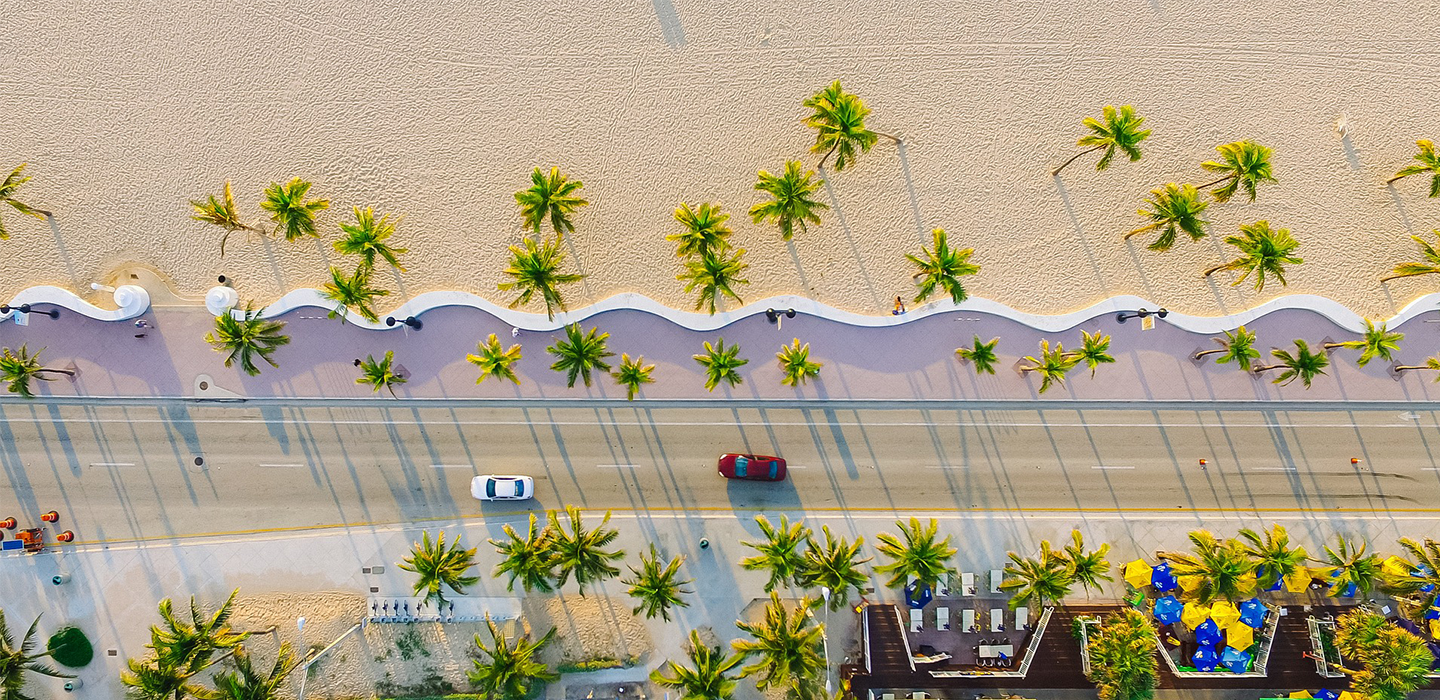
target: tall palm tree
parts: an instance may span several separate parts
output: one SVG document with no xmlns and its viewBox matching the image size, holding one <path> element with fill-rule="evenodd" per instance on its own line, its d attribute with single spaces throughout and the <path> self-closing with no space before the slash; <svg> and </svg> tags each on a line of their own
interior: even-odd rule
<svg viewBox="0 0 1440 700">
<path fill-rule="evenodd" d="M 194 674 L 212 665 L 215 652 L 237 650 L 248 637 L 248 633 L 234 631 L 228 624 L 238 592 L 236 588 L 226 601 L 211 614 L 206 614 L 192 595 L 190 600 L 189 621 L 175 615 L 172 602 L 168 597 L 157 605 L 162 625 L 151 625 L 151 646 L 157 667 L 178 669 L 189 674 Z"/>
<path fill-rule="evenodd" d="M 1422 543 L 1409 538 L 1402 538 L 1397 542 L 1409 556 L 1407 571 L 1401 574 L 1382 573 L 1382 583 L 1387 592 L 1408 601 L 1407 606 L 1414 617 L 1419 619 L 1440 601 L 1440 543 L 1426 536 Z"/>
<path fill-rule="evenodd" d="M 1411 235 L 1412 240 L 1419 246 L 1425 262 L 1417 262 L 1411 261 L 1398 263 L 1393 269 L 1392 274 L 1382 277 L 1379 281 L 1383 283 L 1394 279 L 1440 273 L 1440 249 L 1417 236 Z M 1440 238 L 1440 228 L 1431 232 Z"/>
<path fill-rule="evenodd" d="M 51 216 L 51 212 L 33 207 L 15 198 L 20 187 L 32 178 L 28 176 L 20 176 L 27 163 L 20 163 L 0 184 L 0 202 L 6 203 L 17 211 L 43 220 Z M 9 234 L 5 228 L 2 221 L 0 221 L 0 240 L 8 240 Z"/>
<path fill-rule="evenodd" d="M 1206 530 L 1191 531 L 1188 536 L 1194 547 L 1194 552 L 1161 552 L 1161 558 L 1171 563 L 1173 573 L 1177 576 L 1194 576 L 1199 578 L 1201 584 L 1192 594 L 1200 603 L 1207 604 L 1218 599 L 1233 601 L 1238 600 L 1247 592 L 1246 574 L 1253 574 L 1255 568 L 1244 546 L 1238 541 L 1231 539 L 1220 540 Z"/>
<path fill-rule="evenodd" d="M 643 355 L 633 359 L 623 352 L 620 365 L 611 373 L 618 385 L 625 387 L 627 392 L 627 400 L 633 400 L 643 384 L 653 383 L 652 373 L 655 368 L 654 364 L 645 365 Z"/>
<path fill-rule="evenodd" d="M 36 617 L 17 646 L 13 636 L 8 627 L 4 611 L 0 609 L 0 700 L 32 700 L 29 696 L 23 693 L 27 672 L 54 678 L 73 678 L 41 662 L 52 654 L 48 651 L 39 650 L 36 637 L 40 616 Z"/>
<path fill-rule="evenodd" d="M 550 528 L 554 533 L 552 546 L 557 574 L 556 587 L 563 586 L 573 575 L 581 596 L 585 595 L 585 586 L 618 576 L 621 571 L 609 562 L 624 558 L 623 550 L 605 550 L 618 536 L 618 530 L 606 527 L 611 517 L 611 512 L 607 510 L 598 526 L 588 530 L 583 527 L 579 510 L 574 505 L 567 505 L 565 511 L 568 515 L 569 531 L 562 525 L 555 511 L 548 512 Z"/>
<path fill-rule="evenodd" d="M 363 208 L 353 207 L 353 213 L 356 220 L 353 224 L 340 223 L 340 228 L 347 235 L 333 243 L 334 250 L 342 254 L 360 256 L 362 266 L 373 270 L 376 258 L 381 258 L 400 272 L 407 271 L 398 263 L 398 256 L 409 251 L 405 248 L 392 247 L 387 241 L 394 233 L 399 220 L 391 224 L 388 214 L 382 215 L 377 221 L 372 207 Z"/>
<path fill-rule="evenodd" d="M 1336 534 L 1336 546 L 1324 545 L 1324 559 L 1313 559 L 1328 569 L 1330 581 L 1328 594 L 1332 596 L 1347 595 L 1364 595 L 1370 592 L 1380 578 L 1382 570 L 1381 559 L 1377 554 L 1367 553 L 1368 545 L 1363 539 L 1356 543 L 1348 539 L 1342 534 Z"/>
<path fill-rule="evenodd" d="M 679 569 L 684 561 L 683 555 L 678 555 L 667 563 L 663 561 L 652 542 L 648 555 L 641 553 L 641 568 L 629 567 L 633 575 L 631 579 L 623 579 L 622 583 L 629 587 L 628 594 L 640 603 L 632 610 L 633 614 L 638 615 L 643 611 L 647 620 L 660 615 L 665 622 L 670 622 L 670 609 L 674 607 L 686 607 L 690 605 L 680 596 L 692 594 L 693 590 L 687 590 L 683 586 L 693 583 L 693 579 L 679 579 Z"/>
<path fill-rule="evenodd" d="M 1404 338 L 1404 334 L 1399 332 L 1388 332 L 1386 323 L 1382 321 L 1378 328 L 1371 320 L 1365 319 L 1366 329 L 1362 339 L 1332 343 L 1327 343 L 1322 346 L 1325 350 L 1344 348 L 1362 350 L 1361 355 L 1355 360 L 1358 366 L 1363 367 L 1377 357 L 1392 361 L 1392 354 L 1399 351 L 1398 343 Z"/>
<path fill-rule="evenodd" d="M 1255 366 L 1252 371 L 1257 374 L 1276 369 L 1285 370 L 1272 382 L 1284 386 L 1297 379 L 1301 380 L 1306 389 L 1310 388 L 1314 377 L 1327 374 L 1323 369 L 1329 365 L 1329 359 L 1324 352 L 1312 352 L 1304 340 L 1295 339 L 1296 353 L 1281 349 L 1272 349 L 1271 355 L 1280 361 L 1276 364 Z"/>
<path fill-rule="evenodd" d="M 53 381 L 55 378 L 45 375 L 52 374 L 76 375 L 74 370 L 43 367 L 39 360 L 40 350 L 30 356 L 27 346 L 22 344 L 17 354 L 8 347 L 0 351 L 0 381 L 5 381 L 9 392 L 18 394 L 24 398 L 35 398 L 29 386 L 32 380 Z"/>
<path fill-rule="evenodd" d="M 1308 560 L 1308 554 L 1302 546 L 1291 547 L 1286 529 L 1278 524 L 1274 524 L 1271 530 L 1258 532 L 1248 528 L 1240 529 L 1239 535 L 1246 553 L 1254 562 L 1258 585 L 1263 591 L 1270 588 L 1294 572 Z"/>
<path fill-rule="evenodd" d="M 467 354 L 466 360 L 480 368 L 480 375 L 475 382 L 479 384 L 489 377 L 494 377 L 498 380 L 510 379 L 516 385 L 520 384 L 520 380 L 511 366 L 522 358 L 520 343 L 503 349 L 496 334 L 491 333 L 486 341 L 477 343 L 477 354 Z"/>
<path fill-rule="evenodd" d="M 953 303 L 958 304 L 964 301 L 968 295 L 961 282 L 960 277 L 977 274 L 981 266 L 968 262 L 974 248 L 954 250 L 948 246 L 948 237 L 944 229 L 937 228 L 932 231 L 933 248 L 922 248 L 921 255 L 907 254 L 906 258 L 914 265 L 917 271 L 912 275 L 912 279 L 917 285 L 917 293 L 913 303 L 921 303 L 938 290 L 950 295 Z"/>
<path fill-rule="evenodd" d="M 559 272 L 564 260 L 564 253 L 557 239 L 538 242 L 527 236 L 522 243 L 522 247 L 510 246 L 511 262 L 503 272 L 513 280 L 496 284 L 499 291 L 519 290 L 519 296 L 509 304 L 509 308 L 514 309 L 529 303 L 532 297 L 538 294 L 545 303 L 547 318 L 553 320 L 555 308 L 565 311 L 566 307 L 559 285 L 576 283 L 583 279 L 585 275 Z"/>
<path fill-rule="evenodd" d="M 1362 667 L 1359 671 L 1341 667 L 1350 678 L 1350 686 L 1356 695 L 1373 700 L 1404 700 L 1414 692 L 1429 685 L 1427 677 L 1431 672 L 1435 659 L 1425 639 L 1405 629 L 1389 623 L 1379 614 L 1364 608 L 1357 608 L 1340 617 L 1337 626 L 1336 645 L 1347 660 L 1357 660 Z M 1351 641 L 1346 619 L 1361 615 L 1378 620 L 1372 623 L 1361 623 L 1370 638 L 1358 643 Z"/>
<path fill-rule="evenodd" d="M 828 527 L 821 525 L 825 541 L 822 547 L 812 536 L 808 538 L 802 564 L 795 576 L 796 584 L 806 588 L 821 588 L 830 590 L 828 598 L 830 611 L 838 611 L 848 604 L 850 590 L 861 591 L 868 579 L 862 568 L 871 558 L 858 559 L 864 540 L 859 536 L 853 543 L 832 534 Z"/>
<path fill-rule="evenodd" d="M 1211 193 L 1217 202 L 1226 202 L 1241 188 L 1252 203 L 1256 198 L 1256 185 L 1265 182 L 1275 182 L 1270 161 L 1272 150 L 1248 139 L 1218 146 L 1216 150 L 1220 153 L 1220 161 L 1204 161 L 1201 168 L 1218 173 L 1224 173 L 1221 177 L 1198 188 L 1204 189 L 1225 183 Z"/>
<path fill-rule="evenodd" d="M 576 194 L 584 185 L 579 179 L 572 181 L 556 167 L 552 167 L 547 177 L 537 166 L 531 174 L 532 185 L 525 190 L 518 191 L 513 195 L 520 206 L 524 227 L 540 235 L 542 222 L 548 216 L 557 238 L 575 230 L 570 216 L 590 203 Z"/>
<path fill-rule="evenodd" d="M 754 189 L 769 194 L 773 199 L 753 205 L 749 211 L 753 223 L 759 224 L 767 220 L 773 221 L 779 228 L 783 241 L 791 241 L 797 227 L 802 233 L 807 231 L 807 224 L 817 225 L 821 223 L 820 212 L 830 209 L 827 205 L 814 199 L 820 184 L 812 180 L 815 171 L 805 170 L 799 161 L 788 159 L 782 175 L 777 176 L 760 169 Z"/>
<path fill-rule="evenodd" d="M 198 700 L 209 700 L 214 692 L 191 681 L 197 673 L 181 667 L 164 664 L 155 659 L 132 659 L 127 659 L 127 669 L 121 673 L 121 684 L 126 688 L 125 696 L 133 700 L 183 700 L 187 698 L 194 698 Z"/>
<path fill-rule="evenodd" d="M 495 568 L 493 576 L 508 575 L 507 590 L 513 592 L 517 579 L 527 593 L 533 590 L 548 592 L 553 590 L 552 582 L 555 567 L 554 542 L 554 531 L 547 527 L 538 530 L 536 514 L 531 513 L 529 519 L 529 530 L 523 538 L 507 523 L 501 528 L 509 541 L 487 540 L 503 558 Z"/>
<path fill-rule="evenodd" d="M 920 588 L 932 588 L 945 576 L 955 571 L 949 562 L 957 552 L 956 548 L 950 545 L 950 536 L 938 540 L 938 522 L 932 518 L 927 525 L 922 525 L 917 517 L 912 516 L 908 523 L 897 520 L 896 525 L 901 531 L 903 540 L 889 533 L 880 533 L 877 538 L 876 550 L 890 559 L 889 563 L 874 567 L 875 573 L 891 575 L 885 584 L 891 588 L 901 588 L 913 577 Z"/>
<path fill-rule="evenodd" d="M 615 355 L 607 350 L 608 333 L 600 333 L 597 326 L 584 333 L 577 322 L 565 327 L 566 337 L 547 347 L 547 351 L 558 359 L 551 365 L 551 370 L 567 373 L 567 388 L 573 388 L 577 377 L 581 378 L 586 387 L 591 386 L 591 371 L 610 371 L 611 365 L 604 360 Z"/>
<path fill-rule="evenodd" d="M 1259 358 L 1260 353 L 1252 347 L 1256 341 L 1256 335 L 1241 325 L 1233 333 L 1229 331 L 1224 332 L 1225 338 L 1213 338 L 1215 342 L 1221 346 L 1220 349 L 1200 351 L 1191 357 L 1197 361 L 1206 356 L 1213 355 L 1221 355 L 1216 358 L 1216 363 L 1221 364 L 1236 363 L 1239 368 L 1245 371 L 1251 371 L 1252 361 Z"/>
<path fill-rule="evenodd" d="M 389 391 L 394 398 L 398 398 L 395 394 L 394 387 L 406 383 L 408 379 L 395 373 L 393 366 L 393 351 L 387 351 L 380 361 L 376 361 L 372 354 L 358 364 L 362 375 L 356 379 L 356 384 L 371 385 L 374 393 L 383 388 Z"/>
<path fill-rule="evenodd" d="M 1084 362 L 1091 371 L 1092 379 L 1100 364 L 1115 363 L 1116 359 L 1108 353 L 1111 340 L 1111 336 L 1102 334 L 1098 329 L 1093 335 L 1082 330 L 1082 345 L 1080 349 L 1072 351 L 1070 355 L 1077 363 Z"/>
<path fill-rule="evenodd" d="M 556 634 L 554 627 L 534 643 L 524 636 L 515 639 L 512 644 L 487 614 L 486 621 L 493 643 L 487 647 L 476 633 L 474 640 L 476 647 L 489 661 L 473 658 L 474 668 L 466 675 L 482 697 L 511 700 L 530 697 L 536 683 L 545 683 L 559 679 L 559 674 L 552 672 L 540 658 L 540 653 Z"/>
<path fill-rule="evenodd" d="M 737 344 L 726 348 L 723 338 L 719 338 L 713 347 L 708 341 L 703 342 L 704 353 L 691 356 L 705 369 L 707 378 L 705 384 L 706 391 L 711 391 L 723 381 L 733 387 L 739 385 L 743 380 L 737 370 L 748 363 L 748 359 L 738 357 L 740 348 Z"/>
<path fill-rule="evenodd" d="M 230 234 L 236 231 L 246 231 L 264 234 L 262 229 L 245 223 L 241 220 L 232 193 L 230 181 L 225 181 L 223 193 L 219 199 L 214 195 L 209 195 L 207 200 L 189 200 L 193 210 L 191 219 L 218 226 L 224 231 L 220 241 L 220 254 L 224 256 L 225 244 Z"/>
<path fill-rule="evenodd" d="M 773 590 L 762 621 L 756 622 L 736 621 L 736 627 L 754 638 L 732 640 L 732 647 L 745 658 L 756 660 L 741 669 L 744 676 L 757 676 L 756 687 L 763 692 L 773 688 L 785 688 L 787 697 L 797 700 L 813 700 L 821 691 L 822 677 L 827 671 L 822 653 L 824 627 L 815 623 L 810 611 L 818 602 L 806 596 L 800 600 L 793 611 L 788 609 Z"/>
<path fill-rule="evenodd" d="M 681 233 L 667 235 L 665 239 L 677 243 L 677 257 L 692 257 L 703 256 L 708 252 L 720 253 L 728 249 L 728 239 L 733 232 L 725 223 L 730 215 L 723 212 L 719 204 L 703 203 L 696 208 L 687 203 L 683 203 L 674 210 L 673 218 L 685 227 Z"/>
<path fill-rule="evenodd" d="M 1209 268 L 1204 273 L 1205 277 L 1222 270 L 1241 271 L 1241 275 L 1232 282 L 1232 286 L 1237 285 L 1246 279 L 1253 271 L 1256 275 L 1254 286 L 1257 291 L 1263 291 L 1267 273 L 1285 286 L 1285 265 L 1299 265 L 1304 260 L 1291 254 L 1300 245 L 1290 234 L 1288 229 L 1270 229 L 1268 221 L 1262 220 L 1251 224 L 1240 226 L 1241 236 L 1228 236 L 1224 241 L 1237 248 L 1241 254 L 1232 261 Z"/>
<path fill-rule="evenodd" d="M 1426 359 L 1424 365 L 1396 365 L 1392 367 L 1392 370 L 1398 373 L 1402 373 L 1406 371 L 1421 370 L 1426 370 L 1440 372 L 1440 354 Z M 1435 381 L 1440 383 L 1440 374 L 1437 374 Z"/>
<path fill-rule="evenodd" d="M 782 345 L 776 356 L 783 374 L 781 383 L 786 386 L 796 386 L 805 384 L 808 378 L 817 377 L 824 363 L 813 362 L 808 359 L 809 353 L 809 343 L 802 345 L 796 337 L 790 345 Z"/>
<path fill-rule="evenodd" d="M 757 554 L 741 560 L 739 565 L 746 570 L 768 571 L 769 578 L 764 587 L 765 592 L 771 592 L 779 585 L 790 586 L 799 576 L 805 565 L 804 554 L 800 548 L 811 539 L 812 531 L 801 522 L 791 523 L 783 513 L 778 527 L 772 525 L 764 515 L 757 515 L 754 520 L 766 539 L 762 541 L 741 541 L 742 545 L 755 549 Z"/>
<path fill-rule="evenodd" d="M 1429 140 L 1421 139 L 1416 141 L 1418 152 L 1413 157 L 1417 164 L 1404 167 L 1393 177 L 1386 181 L 1387 186 L 1403 178 L 1413 175 L 1425 173 L 1432 176 L 1429 192 L 1429 197 L 1435 197 L 1440 196 L 1440 157 L 1437 153 L 1434 144 Z"/>
<path fill-rule="evenodd" d="M 1051 171 L 1051 175 L 1059 175 L 1062 169 L 1083 155 L 1104 149 L 1104 153 L 1095 165 L 1098 172 L 1107 168 L 1118 151 L 1124 152 L 1132 162 L 1141 159 L 1139 144 L 1149 137 L 1151 131 L 1141 129 L 1145 117 L 1138 116 L 1131 105 L 1124 105 L 1118 108 L 1107 104 L 1102 111 L 1103 122 L 1091 117 L 1084 118 L 1083 124 L 1092 132 L 1078 139 L 1077 145 L 1089 147 L 1073 156 Z"/>
<path fill-rule="evenodd" d="M 442 530 L 433 542 L 426 530 L 422 535 L 422 540 L 412 545 L 412 552 L 399 564 L 399 568 L 417 574 L 418 578 L 413 587 L 414 595 L 423 595 L 425 602 L 434 601 L 437 607 L 445 605 L 444 588 L 448 587 L 458 595 L 464 595 L 464 589 L 478 582 L 480 577 L 467 575 L 469 570 L 474 567 L 476 548 L 462 549 L 458 535 L 447 548 Z"/>
<path fill-rule="evenodd" d="M 988 343 L 981 340 L 980 336 L 975 335 L 972 348 L 957 348 L 955 352 L 959 361 L 971 363 L 976 374 L 995 374 L 995 365 L 999 361 L 995 351 L 999 338 L 992 338 Z"/>
<path fill-rule="evenodd" d="M 1152 700 L 1159 678 L 1159 668 L 1156 651 L 1156 633 L 1154 624 L 1150 618 L 1133 608 L 1125 607 L 1107 617 L 1102 625 L 1088 639 L 1086 653 L 1090 660 L 1090 671 L 1087 677 L 1097 686 L 1099 700 Z"/>
<path fill-rule="evenodd" d="M 853 163 L 858 154 L 867 152 L 876 144 L 878 136 L 885 136 L 898 144 L 901 140 L 895 136 L 871 130 L 865 126 L 865 119 L 871 111 L 858 96 L 843 91 L 839 80 L 804 101 L 803 105 L 813 111 L 805 120 L 806 126 L 816 129 L 816 142 L 810 149 L 812 153 L 825 153 L 818 166 L 823 169 L 825 162 L 833 152 L 836 156 L 836 171 L 842 171 Z"/>
<path fill-rule="evenodd" d="M 1110 567 L 1106 556 L 1110 549 L 1109 543 L 1102 543 L 1098 549 L 1090 550 L 1085 549 L 1082 533 L 1077 529 L 1072 529 L 1072 540 L 1055 556 L 1061 556 L 1066 565 L 1067 574 L 1072 583 L 1080 583 L 1087 592 L 1092 588 L 1099 592 L 1102 583 L 1114 580 L 1108 572 Z"/>
<path fill-rule="evenodd" d="M 293 241 L 305 236 L 317 236 L 316 218 L 321 211 L 328 209 L 330 203 L 328 199 L 307 199 L 307 194 L 313 184 L 296 176 L 284 186 L 274 181 L 266 188 L 260 208 L 271 213 L 271 220 L 275 225 L 275 230 L 283 235 L 286 241 Z"/>
<path fill-rule="evenodd" d="M 749 280 L 739 277 L 749 265 L 742 261 L 745 249 L 734 249 L 732 256 L 728 257 L 722 252 L 708 250 L 684 262 L 685 269 L 676 279 L 686 282 L 685 293 L 699 289 L 695 310 L 706 308 L 712 316 L 717 310 L 717 302 L 723 297 L 731 297 L 737 304 L 744 303 L 732 287 L 737 284 L 749 284 Z"/>
<path fill-rule="evenodd" d="M 215 328 L 205 336 L 204 340 L 218 352 L 229 353 L 223 363 L 226 368 L 230 367 L 238 360 L 243 371 L 252 376 L 258 375 L 261 371 L 255 362 L 257 358 L 266 362 L 273 368 L 278 368 L 278 364 L 270 357 L 276 350 L 290 342 L 290 337 L 282 333 L 286 322 L 260 318 L 260 313 L 254 310 L 252 301 L 246 305 L 241 318 L 237 319 L 233 310 L 215 317 Z"/>
<path fill-rule="evenodd" d="M 745 659 L 739 654 L 725 655 L 719 646 L 710 647 L 704 644 L 696 630 L 689 632 L 687 655 L 690 663 L 688 667 L 670 660 L 663 666 L 652 671 L 648 678 L 659 687 L 681 691 L 679 700 L 728 700 L 733 696 L 738 681 L 728 674 Z"/>
<path fill-rule="evenodd" d="M 331 318 L 344 318 L 352 309 L 371 322 L 378 322 L 378 314 L 373 305 L 378 297 L 389 296 L 389 291 L 372 286 L 371 281 L 372 268 L 362 262 L 356 269 L 352 276 L 347 276 L 337 267 L 330 267 L 331 280 L 323 285 L 322 296 L 339 304 L 327 315 Z"/>
<path fill-rule="evenodd" d="M 267 671 L 255 669 L 251 657 L 243 647 L 238 649 L 232 657 L 236 670 L 217 674 L 214 678 L 216 700 L 279 700 L 283 686 L 291 673 L 298 667 L 300 662 L 288 641 L 280 645 L 275 661 Z"/>
<path fill-rule="evenodd" d="M 1128 240 L 1133 236 L 1155 230 L 1161 231 L 1159 237 L 1146 248 L 1163 253 L 1172 247 L 1179 232 L 1185 233 L 1193 240 L 1199 240 L 1206 235 L 1205 228 L 1209 222 L 1201 218 L 1209 203 L 1200 199 L 1197 188 L 1188 184 L 1168 183 L 1161 188 L 1154 189 L 1146 202 L 1148 209 L 1140 209 L 1136 213 L 1149 220 L 1149 224 L 1126 233 L 1122 240 Z"/>
<path fill-rule="evenodd" d="M 1072 353 L 1066 352 L 1062 343 L 1057 342 L 1052 350 L 1048 341 L 1041 339 L 1040 344 L 1040 353 L 1038 358 L 1034 356 L 1026 356 L 1024 360 L 1032 364 L 1020 368 L 1022 372 L 1037 372 L 1043 379 L 1038 393 L 1044 394 L 1054 383 L 1063 386 L 1066 373 L 1078 364 L 1079 358 Z"/>
<path fill-rule="evenodd" d="M 1047 601 L 1058 601 L 1069 595 L 1072 582 L 1064 558 L 1049 550 L 1049 542 L 1042 542 L 1041 556 L 1027 559 L 1012 551 L 1007 553 L 1010 562 L 1004 568 L 1004 578 L 1000 585 L 1000 590 L 1010 595 L 1008 606 L 1012 611 L 1023 605 L 1031 605 L 1042 609 Z"/>
</svg>

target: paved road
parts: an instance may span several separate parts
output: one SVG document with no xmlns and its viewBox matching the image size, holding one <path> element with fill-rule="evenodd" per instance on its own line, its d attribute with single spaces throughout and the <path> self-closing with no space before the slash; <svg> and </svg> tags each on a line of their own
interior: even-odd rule
<svg viewBox="0 0 1440 700">
<path fill-rule="evenodd" d="M 570 504 L 621 510 L 1033 510 L 1105 512 L 1263 511 L 1440 513 L 1440 413 L 1381 407 L 1353 410 L 1020 409 L 964 410 L 900 406 L 895 408 L 536 406 L 438 408 L 407 404 L 292 407 L 161 402 L 124 405 L 0 404 L 1 517 L 58 509 L 85 542 L 347 523 L 378 523 L 515 512 L 515 506 L 483 507 L 468 496 L 468 480 L 477 473 L 510 472 L 536 476 L 539 508 Z M 791 460 L 793 479 L 780 485 L 730 484 L 713 473 L 714 456 L 725 450 L 777 453 Z"/>
</svg>

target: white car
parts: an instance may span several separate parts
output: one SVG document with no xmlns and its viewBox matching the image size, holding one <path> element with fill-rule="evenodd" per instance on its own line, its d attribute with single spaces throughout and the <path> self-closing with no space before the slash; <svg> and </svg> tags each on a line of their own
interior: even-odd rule
<svg viewBox="0 0 1440 700">
<path fill-rule="evenodd" d="M 534 487 L 533 478 L 526 476 L 496 475 L 482 475 L 472 478 L 471 493 L 474 498 L 484 501 L 515 501 L 533 498 L 534 494 Z"/>
</svg>

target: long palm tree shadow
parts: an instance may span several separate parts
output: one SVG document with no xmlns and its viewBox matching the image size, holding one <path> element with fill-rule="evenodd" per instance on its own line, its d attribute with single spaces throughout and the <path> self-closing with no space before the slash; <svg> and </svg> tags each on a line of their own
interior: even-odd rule
<svg viewBox="0 0 1440 700">
<path fill-rule="evenodd" d="M 64 241 L 57 222 L 54 216 L 47 216 L 46 220 L 54 238 L 59 257 L 65 267 L 73 287 L 77 289 L 81 288 L 81 283 L 76 271 L 73 260 Z"/>
<path fill-rule="evenodd" d="M 917 228 L 916 229 L 921 245 L 927 244 L 925 228 L 918 201 L 918 197 L 911 174 L 907 154 L 907 147 L 904 141 L 896 142 L 897 152 L 906 184 L 910 204 Z"/>
<path fill-rule="evenodd" d="M 571 241 L 572 233 L 561 238 L 565 245 L 570 258 L 573 262 L 577 271 L 581 276 L 580 283 L 584 291 L 585 301 L 589 302 L 594 300 L 594 293 L 589 281 L 589 276 L 576 248 Z"/>
<path fill-rule="evenodd" d="M 1145 290 L 1147 298 L 1152 300 L 1160 298 L 1146 272 L 1134 245 L 1126 241 L 1125 245 L 1134 265 L 1134 267 L 1141 280 L 1142 286 Z"/>
<path fill-rule="evenodd" d="M 865 267 L 850 227 L 826 172 L 822 167 L 819 171 L 827 193 L 831 201 L 832 209 L 835 213 L 836 219 L 844 232 L 852 254 L 868 290 L 871 298 L 876 307 L 883 307 L 872 277 Z"/>
<path fill-rule="evenodd" d="M 1415 233 L 1408 213 L 1392 182 L 1386 185 L 1386 189 L 1392 199 L 1397 211 L 1408 234 L 1413 236 Z"/>
<path fill-rule="evenodd" d="M 284 273 L 278 262 L 274 249 L 273 241 L 270 236 L 262 236 L 266 256 L 271 267 L 277 284 L 282 293 L 289 288 Z"/>
<path fill-rule="evenodd" d="M 1081 248 L 1085 255 L 1100 287 L 1107 297 L 1114 296 L 1105 278 L 1102 274 L 1091 245 L 1087 238 L 1082 224 L 1076 213 L 1062 178 L 1058 175 L 1052 177 L 1061 198 L 1062 203 L 1074 229 Z"/>
<path fill-rule="evenodd" d="M 785 242 L 800 281 L 803 296 L 815 299 L 814 291 L 809 282 L 802 262 L 798 255 L 798 251 L 792 240 Z"/>
<path fill-rule="evenodd" d="M 1348 133 L 1344 133 L 1341 137 L 1342 150 L 1350 167 L 1354 171 L 1358 171 L 1362 168 L 1358 157 L 1358 153 L 1351 140 Z"/>
</svg>

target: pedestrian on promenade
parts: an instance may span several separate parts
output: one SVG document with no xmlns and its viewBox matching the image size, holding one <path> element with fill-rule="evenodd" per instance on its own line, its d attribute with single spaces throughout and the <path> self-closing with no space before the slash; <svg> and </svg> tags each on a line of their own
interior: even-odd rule
<svg viewBox="0 0 1440 700">
<path fill-rule="evenodd" d="M 895 299 L 895 305 L 892 311 L 892 315 L 902 315 L 907 311 L 905 306 L 901 297 L 898 295 Z"/>
<path fill-rule="evenodd" d="M 145 338 L 147 334 L 144 330 L 152 327 L 144 318 L 135 320 L 134 326 L 139 332 L 135 334 L 134 338 Z"/>
</svg>

